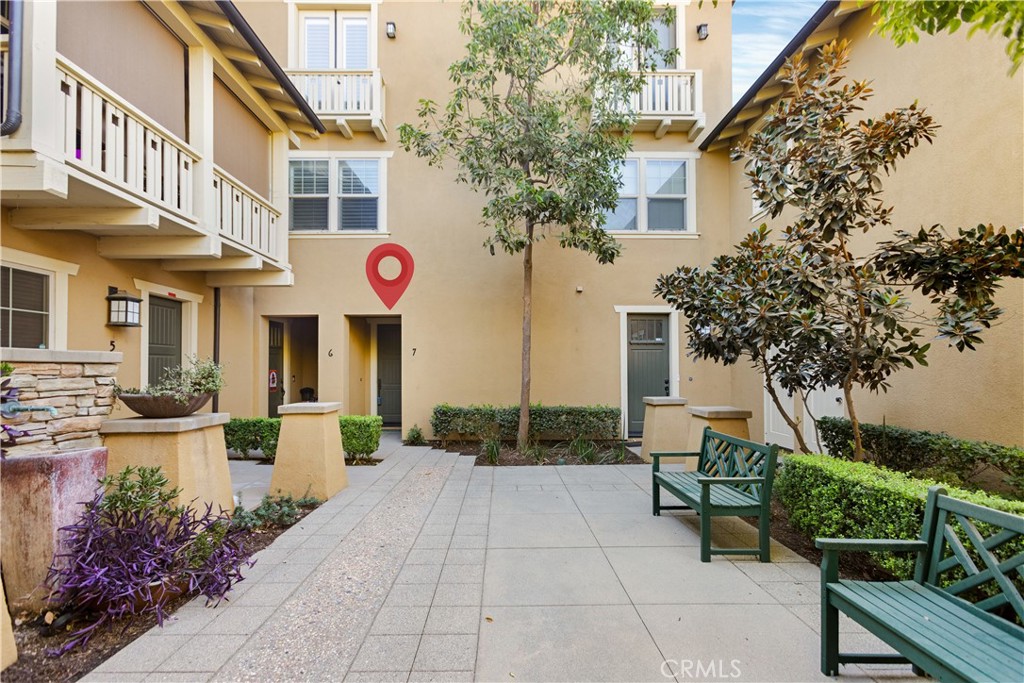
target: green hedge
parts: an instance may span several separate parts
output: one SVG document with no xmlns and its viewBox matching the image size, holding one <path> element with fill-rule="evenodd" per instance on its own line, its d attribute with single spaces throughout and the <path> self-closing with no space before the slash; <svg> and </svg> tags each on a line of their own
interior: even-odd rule
<svg viewBox="0 0 1024 683">
<path fill-rule="evenodd" d="M 861 432 L 864 448 L 873 463 L 900 471 L 934 477 L 958 486 L 970 482 L 987 467 L 993 467 L 1006 475 L 1005 480 L 1017 497 L 1024 497 L 1024 449 L 986 442 L 958 439 L 946 434 L 875 424 L 861 423 Z M 837 458 L 852 459 L 853 434 L 850 420 L 843 418 L 822 418 L 817 421 L 822 444 L 829 454 Z"/>
<path fill-rule="evenodd" d="M 569 440 L 578 437 L 600 440 L 617 439 L 620 431 L 621 410 L 606 406 L 551 406 L 531 405 L 530 410 L 530 437 L 536 439 Z M 435 437 L 443 441 L 463 439 L 488 439 L 515 440 L 518 430 L 519 406 L 499 407 L 487 405 L 463 407 L 441 404 L 433 409 L 431 424 Z"/>
<path fill-rule="evenodd" d="M 275 459 L 280 426 L 281 418 L 232 418 L 224 427 L 226 447 L 235 451 L 244 458 L 248 458 L 252 451 L 262 449 L 264 457 L 271 459 Z"/>
<path fill-rule="evenodd" d="M 853 462 L 822 455 L 786 455 L 775 484 L 774 494 L 788 512 L 790 525 L 811 537 L 915 539 L 919 537 L 928 487 L 937 482 L 912 477 L 863 462 Z M 971 492 L 946 486 L 950 496 L 1014 514 L 1024 515 L 1024 502 L 1010 500 L 979 492 Z M 881 567 L 901 578 L 911 578 L 913 571 L 913 556 L 906 555 L 876 554 L 875 559 Z"/>
<path fill-rule="evenodd" d="M 368 456 L 378 450 L 382 431 L 382 416 L 375 416 L 350 415 L 339 417 L 343 447 L 346 454 L 353 457 L 363 457 Z"/>
<path fill-rule="evenodd" d="M 273 460 L 276 454 L 281 422 L 281 418 L 232 418 L 224 427 L 226 447 L 239 453 L 243 458 L 247 458 L 251 452 L 260 449 L 265 458 Z M 339 425 L 346 454 L 355 457 L 367 456 L 378 450 L 382 429 L 382 418 L 378 416 L 353 416 L 339 416 Z"/>
</svg>

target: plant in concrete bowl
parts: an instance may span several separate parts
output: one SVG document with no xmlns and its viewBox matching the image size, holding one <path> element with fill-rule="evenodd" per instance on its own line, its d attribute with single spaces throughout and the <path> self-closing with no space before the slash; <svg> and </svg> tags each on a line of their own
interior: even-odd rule
<svg viewBox="0 0 1024 683">
<path fill-rule="evenodd" d="M 170 488 L 159 467 L 127 468 L 99 481 L 104 486 L 92 501 L 84 503 L 84 510 L 75 524 L 62 528 L 64 552 L 55 556 L 47 578 L 52 602 L 62 621 L 84 623 L 63 646 L 49 652 L 56 656 L 87 642 L 94 633 L 123 616 L 153 613 L 162 626 L 166 605 L 178 595 L 200 593 L 217 604 L 237 581 L 242 580 L 241 568 L 252 564 L 242 542 L 243 530 L 233 525 L 227 513 L 214 514 L 208 504 L 203 511 L 174 503 L 179 490 Z"/>
<path fill-rule="evenodd" d="M 181 365 L 166 369 L 162 377 L 158 383 L 139 389 L 115 386 L 115 393 L 126 406 L 143 417 L 152 418 L 166 418 L 187 416 L 202 408 L 210 399 L 214 393 L 218 392 L 224 387 L 223 366 L 210 359 L 201 360 L 195 357 L 190 357 L 188 366 Z"/>
</svg>

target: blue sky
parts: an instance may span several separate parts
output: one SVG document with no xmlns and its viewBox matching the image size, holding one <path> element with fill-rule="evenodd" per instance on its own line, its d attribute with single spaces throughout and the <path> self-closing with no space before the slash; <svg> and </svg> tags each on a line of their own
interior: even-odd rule
<svg viewBox="0 0 1024 683">
<path fill-rule="evenodd" d="M 736 0 L 732 13 L 733 31 L 733 84 L 732 102 L 736 101 L 748 88 L 821 5 L 821 0 Z"/>
</svg>

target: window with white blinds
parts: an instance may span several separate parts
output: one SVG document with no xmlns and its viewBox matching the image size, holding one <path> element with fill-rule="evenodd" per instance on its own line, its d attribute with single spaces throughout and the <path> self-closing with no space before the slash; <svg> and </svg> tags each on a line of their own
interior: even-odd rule
<svg viewBox="0 0 1024 683">
<path fill-rule="evenodd" d="M 314 159 L 294 159 L 290 161 L 290 229 L 294 232 L 384 232 L 383 205 L 385 164 L 383 158 L 352 158 L 334 157 Z"/>
<path fill-rule="evenodd" d="M 371 68 L 370 59 L 370 36 L 369 16 L 365 14 L 337 11 L 300 12 L 302 68 L 313 70 L 366 70 Z"/>
<path fill-rule="evenodd" d="M 624 160 L 620 169 L 620 195 L 616 209 L 605 214 L 605 230 L 612 232 L 640 232 L 695 233 L 694 178 L 695 159 L 691 158 L 646 158 L 640 156 Z"/>
</svg>

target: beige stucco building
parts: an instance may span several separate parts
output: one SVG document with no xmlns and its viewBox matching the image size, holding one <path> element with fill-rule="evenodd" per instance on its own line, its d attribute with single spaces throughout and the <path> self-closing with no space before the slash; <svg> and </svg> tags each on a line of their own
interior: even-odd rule
<svg viewBox="0 0 1024 683">
<path fill-rule="evenodd" d="M 4 327 L 6 345 L 124 352 L 120 384 L 145 384 L 169 358 L 220 355 L 229 381 L 217 408 L 239 416 L 276 414 L 276 406 L 310 396 L 343 403 L 345 413 L 381 414 L 389 425 L 428 428 L 435 404 L 513 404 L 518 399 L 521 309 L 521 261 L 481 246 L 489 231 L 479 223 L 482 198 L 456 182 L 454 168 L 438 170 L 399 148 L 397 127 L 415 121 L 420 98 L 448 99 L 447 65 L 459 56 L 465 40 L 458 30 L 459 2 L 303 1 L 236 2 L 239 18 L 212 2 L 26 3 L 22 127 L 3 139 L 0 226 L 4 278 L 20 278 L 3 293 L 39 291 L 26 301 L 3 300 Z M 546 240 L 535 250 L 533 400 L 547 404 L 606 404 L 623 407 L 625 433 L 641 431 L 643 395 L 680 395 L 702 405 L 731 404 L 754 411 L 753 437 L 766 435 L 761 380 L 745 368 L 727 368 L 687 358 L 679 317 L 651 293 L 657 275 L 684 264 L 705 265 L 752 226 L 750 194 L 724 147 L 757 121 L 756 109 L 779 95 L 769 81 L 731 114 L 731 3 L 678 2 L 676 24 L 662 33 L 664 44 L 680 48 L 677 62 L 648 77 L 649 86 L 634 104 L 640 111 L 615 228 L 624 254 L 611 266 Z M 887 184 L 899 224 L 1022 224 L 1022 80 L 1008 75 L 1001 40 L 943 35 L 897 51 L 887 39 L 869 35 L 869 12 L 833 2 L 798 47 L 812 48 L 838 35 L 854 40 L 851 76 L 874 78 L 878 111 L 919 98 L 943 126 L 934 146 L 916 151 Z M 1021 282 L 1011 282 L 1001 298 L 1008 313 L 980 352 L 963 355 L 936 348 L 930 368 L 903 373 L 888 396 L 861 400 L 864 418 L 1011 443 L 1024 443 Z M 416 265 L 403 271 L 394 257 L 383 257 L 375 271 L 382 278 L 411 277 L 401 297 L 390 307 L 374 292 L 366 261 L 382 245 L 403 247 Z M 108 286 L 142 298 L 142 327 L 107 326 Z"/>
</svg>

